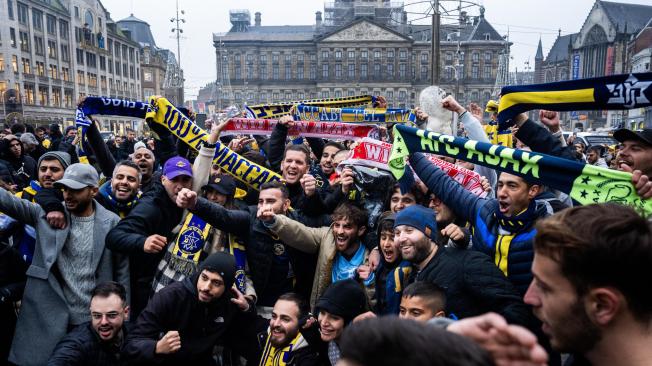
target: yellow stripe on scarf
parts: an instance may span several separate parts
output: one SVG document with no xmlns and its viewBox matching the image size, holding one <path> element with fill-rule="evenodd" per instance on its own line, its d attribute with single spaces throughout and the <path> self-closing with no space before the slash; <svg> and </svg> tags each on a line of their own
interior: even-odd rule
<svg viewBox="0 0 652 366">
<path fill-rule="evenodd" d="M 310 100 L 295 101 L 283 103 L 264 104 L 249 106 L 245 107 L 254 115 L 251 117 L 267 119 L 277 118 L 289 114 L 291 109 L 294 105 L 299 104 L 318 106 L 343 107 L 352 107 L 365 105 L 373 101 L 373 97 L 369 95 L 360 95 L 358 96 L 353 96 L 337 98 L 314 99 Z"/>
<path fill-rule="evenodd" d="M 146 115 L 146 119 L 159 124 L 167 128 L 172 133 L 191 147 L 198 151 L 203 141 L 207 141 L 208 133 L 186 117 L 165 98 L 157 96 L 152 96 L 149 100 L 149 108 Z M 281 179 L 280 175 L 262 166 L 256 164 L 248 160 L 231 150 L 225 145 L 218 141 L 216 145 L 216 154 L 213 160 L 213 164 L 217 164 L 224 171 L 238 180 L 257 190 L 263 183 Z"/>
<path fill-rule="evenodd" d="M 511 107 L 517 104 L 540 104 L 542 109 L 547 104 L 579 103 L 590 102 L 595 102 L 593 88 L 589 88 L 587 89 L 583 89 L 560 91 L 530 92 L 517 92 L 509 93 L 501 97 L 499 106 L 498 113 Z"/>
<path fill-rule="evenodd" d="M 495 263 L 505 276 L 508 276 L 508 256 L 510 248 L 511 242 L 515 235 L 499 235 L 496 245 L 495 252 Z"/>
</svg>

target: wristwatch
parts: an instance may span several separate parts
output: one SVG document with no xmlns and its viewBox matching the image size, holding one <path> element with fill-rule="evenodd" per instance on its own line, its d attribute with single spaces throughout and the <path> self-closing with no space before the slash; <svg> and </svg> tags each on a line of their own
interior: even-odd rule
<svg viewBox="0 0 652 366">
<path fill-rule="evenodd" d="M 206 140 L 202 140 L 200 144 L 200 149 L 201 147 L 212 148 L 216 148 L 217 143 L 210 143 Z"/>
</svg>

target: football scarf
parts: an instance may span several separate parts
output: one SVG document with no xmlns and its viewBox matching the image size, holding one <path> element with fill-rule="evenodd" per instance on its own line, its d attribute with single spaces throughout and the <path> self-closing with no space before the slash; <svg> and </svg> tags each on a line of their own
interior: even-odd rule
<svg viewBox="0 0 652 366">
<path fill-rule="evenodd" d="M 185 116 L 165 98 L 152 96 L 149 101 L 149 106 L 147 111 L 146 118 L 149 122 L 157 123 L 167 128 L 173 134 L 197 151 L 201 146 L 207 139 L 208 133 Z M 216 152 L 213 160 L 213 164 L 217 164 L 226 172 L 236 179 L 257 190 L 264 183 L 281 179 L 280 175 L 262 166 L 256 164 L 246 159 L 230 149 L 224 144 L 218 141 L 216 145 Z"/>
<path fill-rule="evenodd" d="M 414 123 L 416 120 L 416 116 L 411 109 L 393 109 L 373 108 L 369 109 L 359 108 L 346 108 L 324 107 L 300 104 L 294 109 L 294 119 L 304 121 L 338 122 L 357 123 L 375 124 L 384 123 L 403 123 L 410 122 Z"/>
<path fill-rule="evenodd" d="M 211 228 L 211 226 L 198 216 L 188 213 L 178 234 L 171 252 L 172 256 L 170 260 L 170 268 L 187 276 L 192 275 L 195 271 L 199 262 L 200 257 Z"/>
<path fill-rule="evenodd" d="M 370 103 L 372 104 L 376 102 L 376 97 L 368 95 L 360 95 L 358 96 L 353 96 L 337 98 L 316 99 L 310 100 L 296 101 L 263 105 L 244 106 L 248 117 L 249 118 L 268 119 L 273 118 L 277 118 L 282 116 L 291 114 L 292 107 L 298 104 L 327 107 L 344 107 L 363 106 Z"/>
<path fill-rule="evenodd" d="M 111 183 L 110 181 L 107 181 L 101 185 L 99 189 L 98 194 L 102 195 L 106 200 L 107 203 L 113 207 L 112 211 L 117 213 L 120 218 L 126 217 L 127 215 L 138 201 L 142 193 L 139 189 L 138 193 L 131 201 L 127 202 L 121 202 L 117 201 L 113 194 Z"/>
<path fill-rule="evenodd" d="M 308 343 L 299 331 L 297 335 L 288 345 L 282 348 L 277 348 L 272 345 L 270 340 L 271 336 L 271 329 L 268 329 L 268 333 L 259 366 L 284 366 L 290 364 L 294 361 L 294 352 L 297 350 L 308 346 Z"/>
<path fill-rule="evenodd" d="M 288 136 L 296 136 L 348 140 L 358 140 L 365 137 L 379 138 L 379 130 L 374 126 L 356 125 L 352 124 L 333 122 L 295 121 L 293 127 L 288 129 Z M 270 119 L 231 118 L 226 124 L 222 130 L 220 135 L 271 135 L 278 121 Z"/>
<path fill-rule="evenodd" d="M 631 174 L 538 153 L 526 151 L 465 139 L 400 125 L 395 125 L 394 130 L 394 142 L 389 160 L 389 166 L 394 176 L 399 180 L 410 174 L 405 174 L 405 158 L 413 153 L 422 152 L 448 156 L 489 167 L 500 171 L 520 176 L 531 182 L 542 184 L 565 193 L 581 204 L 612 202 L 627 204 L 646 217 L 652 214 L 652 199 L 644 200 L 640 198 L 631 182 Z"/>
<path fill-rule="evenodd" d="M 640 73 L 636 74 L 625 74 L 586 79 L 574 80 L 543 84 L 508 86 L 502 88 L 498 111 L 499 129 L 503 130 L 509 126 L 509 121 L 520 113 L 535 109 L 542 109 L 558 111 L 587 110 L 605 109 L 616 110 L 639 108 L 652 105 L 652 73 Z"/>
</svg>

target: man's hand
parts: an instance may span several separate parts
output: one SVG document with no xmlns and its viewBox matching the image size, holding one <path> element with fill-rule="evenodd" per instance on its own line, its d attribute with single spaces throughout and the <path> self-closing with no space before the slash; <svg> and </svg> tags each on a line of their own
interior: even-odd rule
<svg viewBox="0 0 652 366">
<path fill-rule="evenodd" d="M 197 202 L 197 193 L 191 190 L 186 188 L 182 188 L 177 194 L 176 203 L 178 207 L 185 209 L 194 209 Z"/>
<path fill-rule="evenodd" d="M 371 267 L 371 271 L 375 271 L 375 270 L 378 266 L 380 262 L 380 251 L 376 246 L 369 254 L 368 259 L 368 263 Z"/>
<path fill-rule="evenodd" d="M 370 265 L 363 264 L 358 267 L 356 271 L 360 279 L 364 281 L 366 281 L 370 276 L 373 271 Z"/>
<path fill-rule="evenodd" d="M 275 220 L 276 215 L 271 206 L 267 205 L 262 205 L 264 206 L 259 207 L 257 211 L 257 218 L 262 221 L 265 222 L 271 222 Z"/>
<path fill-rule="evenodd" d="M 211 125 L 210 133 L 206 141 L 210 144 L 216 144 L 219 138 L 222 129 L 226 124 L 226 120 L 223 124 L 219 124 L 213 123 Z"/>
<path fill-rule="evenodd" d="M 638 195 L 643 199 L 648 199 L 652 197 L 652 182 L 647 175 L 643 175 L 640 170 L 634 170 L 629 166 L 625 164 L 621 164 L 621 168 L 623 171 L 632 173 L 632 184 L 634 185 Z"/>
<path fill-rule="evenodd" d="M 378 96 L 377 95 L 376 100 L 373 105 L 374 108 L 385 109 L 387 108 L 387 102 L 384 96 Z"/>
<path fill-rule="evenodd" d="M 231 303 L 232 302 L 237 305 L 240 310 L 244 312 L 248 311 L 250 307 L 250 305 L 246 298 L 237 288 L 233 287 L 231 289 L 236 297 L 231 299 Z"/>
<path fill-rule="evenodd" d="M 49 213 L 48 213 L 46 217 L 46 219 L 51 227 L 55 229 L 64 229 L 66 226 L 66 219 L 64 213 L 59 211 L 53 211 Z"/>
<path fill-rule="evenodd" d="M 441 230 L 441 233 L 443 236 L 447 236 L 454 241 L 458 241 L 464 238 L 464 233 L 462 229 L 458 226 L 452 223 L 451 223 Z"/>
<path fill-rule="evenodd" d="M 442 107 L 447 110 L 458 113 L 459 114 L 463 113 L 465 110 L 453 97 L 449 95 L 442 100 Z"/>
<path fill-rule="evenodd" d="M 492 188 L 490 183 L 487 177 L 483 176 L 482 175 L 480 179 L 480 183 L 481 185 L 483 190 L 488 193 L 491 192 Z"/>
<path fill-rule="evenodd" d="M 414 113 L 418 121 L 427 121 L 429 116 L 428 114 L 419 107 L 417 107 L 414 109 Z"/>
<path fill-rule="evenodd" d="M 539 113 L 539 120 L 548 128 L 551 133 L 555 133 L 560 130 L 560 126 L 559 113 L 554 111 L 540 110 Z"/>
<path fill-rule="evenodd" d="M 467 110 L 471 113 L 471 115 L 475 118 L 480 122 L 484 121 L 483 120 L 483 112 L 482 108 L 475 103 L 471 103 L 467 106 Z"/>
<path fill-rule="evenodd" d="M 353 170 L 349 168 L 344 168 L 340 176 L 341 189 L 344 194 L 348 194 L 355 182 Z"/>
<path fill-rule="evenodd" d="M 306 197 L 310 197 L 315 193 L 316 189 L 316 179 L 310 174 L 304 174 L 300 179 L 300 183 L 304 191 L 304 193 Z"/>
<path fill-rule="evenodd" d="M 237 153 L 239 153 L 243 150 L 245 146 L 254 141 L 256 140 L 252 138 L 243 137 L 245 138 L 243 138 L 235 139 L 231 140 L 228 147 L 232 150 Z"/>
<path fill-rule="evenodd" d="M 153 234 L 146 238 L 144 245 L 144 252 L 152 254 L 158 253 L 164 249 L 167 243 L 167 238 L 163 236 L 157 234 Z"/>
<path fill-rule="evenodd" d="M 157 354 L 169 354 L 178 352 L 181 346 L 180 336 L 178 331 L 169 331 L 156 343 L 155 352 Z"/>
<path fill-rule="evenodd" d="M 377 317 L 376 314 L 370 311 L 365 312 L 355 317 L 352 321 L 352 323 L 355 323 L 363 320 Z"/>
<path fill-rule="evenodd" d="M 294 120 L 292 116 L 290 115 L 287 115 L 283 116 L 278 119 L 278 123 L 288 128 L 290 128 L 294 126 Z"/>
<path fill-rule="evenodd" d="M 547 365 L 548 357 L 546 351 L 537 342 L 536 336 L 526 329 L 515 325 L 508 325 L 503 317 L 495 313 L 488 313 L 480 316 L 463 319 L 455 322 L 448 326 L 447 330 L 464 336 L 473 340 L 490 353 L 496 365 L 505 366 L 542 366 Z"/>
</svg>

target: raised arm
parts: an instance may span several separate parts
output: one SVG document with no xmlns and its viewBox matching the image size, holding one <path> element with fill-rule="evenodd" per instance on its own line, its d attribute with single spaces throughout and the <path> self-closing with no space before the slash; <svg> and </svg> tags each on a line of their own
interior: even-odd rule
<svg viewBox="0 0 652 366">
<path fill-rule="evenodd" d="M 38 205 L 19 198 L 10 193 L 3 188 L 0 188 L 0 211 L 9 216 L 21 222 L 32 226 L 36 226 L 36 222 L 43 211 Z"/>
<path fill-rule="evenodd" d="M 299 250 L 308 253 L 318 253 L 321 241 L 327 234 L 329 227 L 313 228 L 308 227 L 297 221 L 291 219 L 283 215 L 275 215 L 273 220 L 266 221 L 265 225 L 274 233 L 286 244 Z"/>
</svg>

